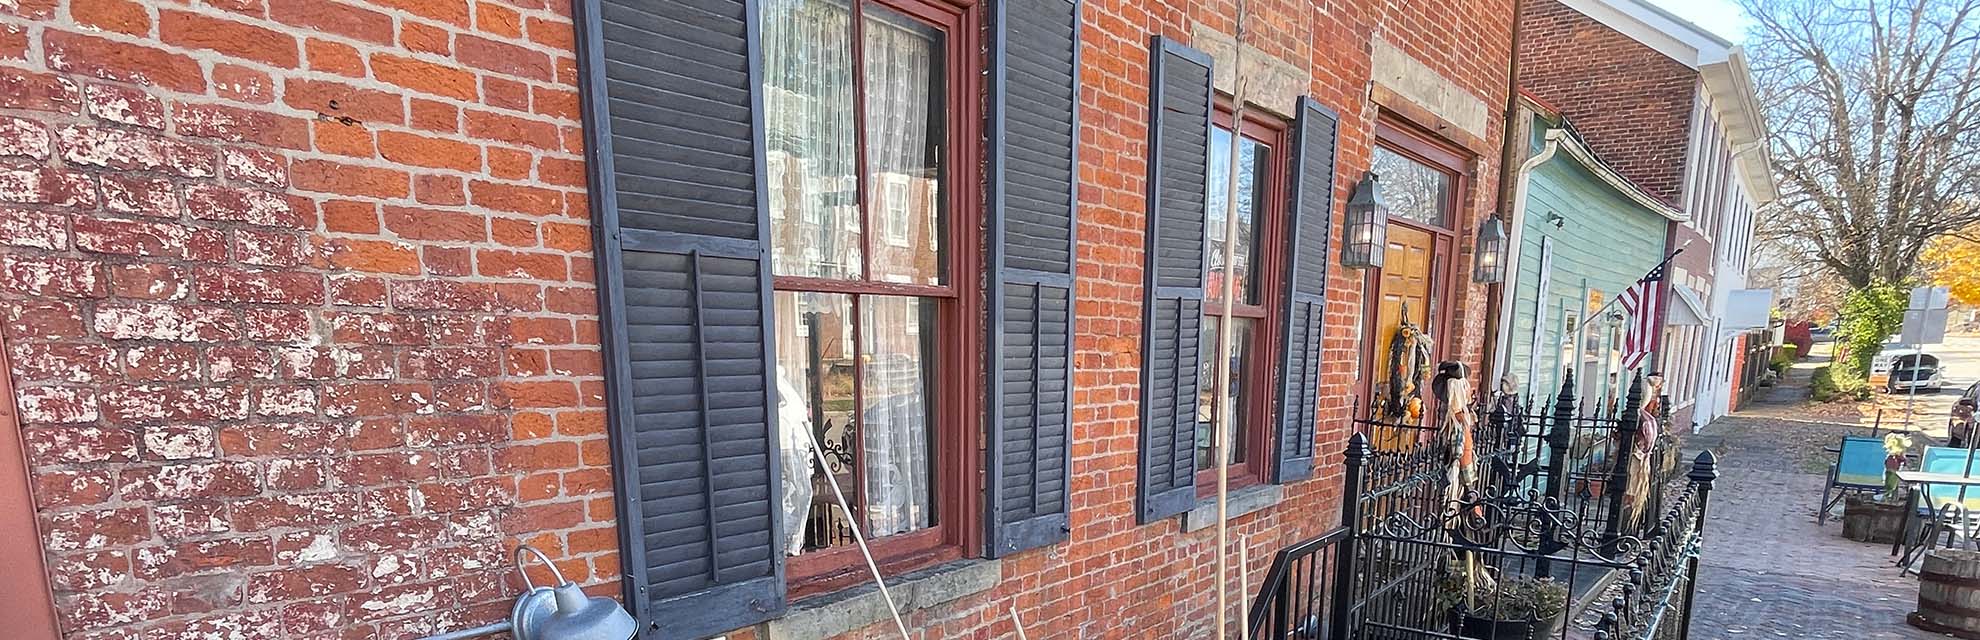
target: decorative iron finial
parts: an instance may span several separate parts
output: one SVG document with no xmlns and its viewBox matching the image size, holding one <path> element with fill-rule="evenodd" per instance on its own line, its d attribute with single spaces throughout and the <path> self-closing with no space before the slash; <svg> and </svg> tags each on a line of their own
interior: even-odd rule
<svg viewBox="0 0 1980 640">
<path fill-rule="evenodd" d="M 1718 476 L 1716 455 L 1708 450 L 1700 453 L 1695 460 L 1693 468 L 1687 476 L 1690 480 L 1708 487 L 1715 481 Z"/>
</svg>

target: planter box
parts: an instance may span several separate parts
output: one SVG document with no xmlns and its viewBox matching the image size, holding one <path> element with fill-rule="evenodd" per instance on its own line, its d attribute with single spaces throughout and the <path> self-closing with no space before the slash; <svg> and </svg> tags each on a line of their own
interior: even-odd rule
<svg viewBox="0 0 1980 640">
<path fill-rule="evenodd" d="M 1852 495 L 1845 498 L 1842 524 L 1843 536 L 1848 539 L 1865 542 L 1889 544 L 1897 541 L 1905 522 L 1905 515 L 1902 503 L 1887 503 L 1875 501 L 1866 496 Z"/>
</svg>

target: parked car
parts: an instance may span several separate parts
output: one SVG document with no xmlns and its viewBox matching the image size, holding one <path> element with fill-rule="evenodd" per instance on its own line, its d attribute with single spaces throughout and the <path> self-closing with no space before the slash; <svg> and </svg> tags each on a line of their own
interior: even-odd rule
<svg viewBox="0 0 1980 640">
<path fill-rule="evenodd" d="M 1889 382 L 1889 378 L 1894 358 L 1901 353 L 1916 352 L 1916 348 L 1902 343 L 1899 335 L 1894 334 L 1889 336 L 1879 348 L 1878 352 L 1872 357 L 1868 379 L 1868 385 L 1873 388 L 1886 388 Z"/>
<path fill-rule="evenodd" d="M 1815 341 L 1820 342 L 1833 340 L 1835 335 L 1836 328 L 1833 323 L 1813 326 L 1809 330 L 1810 337 Z"/>
<path fill-rule="evenodd" d="M 1883 389 L 1888 393 L 1925 391 L 1936 392 L 1942 389 L 1944 384 L 1944 372 L 1939 359 L 1934 355 L 1913 348 L 1892 353 L 1889 359 L 1880 358 L 1885 366 Z M 1872 381 L 1877 379 L 1876 363 L 1873 363 Z"/>
</svg>

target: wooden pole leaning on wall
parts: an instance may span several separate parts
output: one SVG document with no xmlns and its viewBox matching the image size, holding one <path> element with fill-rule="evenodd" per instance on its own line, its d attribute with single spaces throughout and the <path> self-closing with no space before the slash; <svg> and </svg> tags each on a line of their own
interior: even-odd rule
<svg viewBox="0 0 1980 640">
<path fill-rule="evenodd" d="M 1216 387 L 1213 417 L 1213 457 L 1216 474 L 1216 600 L 1216 639 L 1223 640 L 1227 637 L 1229 606 L 1228 580 L 1229 566 L 1228 498 L 1229 491 L 1228 459 L 1231 443 L 1231 422 L 1235 412 L 1231 409 L 1230 370 L 1234 335 L 1232 318 L 1237 279 L 1233 270 L 1237 231 L 1237 202 L 1243 126 L 1245 117 L 1246 81 L 1242 64 L 1244 52 L 1243 38 L 1247 6 L 1243 0 L 1237 2 L 1237 23 L 1233 38 L 1233 112 L 1225 189 L 1223 241 L 1220 271 L 1222 296 L 1214 383 Z M 1214 103 L 1211 117 L 1214 123 Z"/>
</svg>

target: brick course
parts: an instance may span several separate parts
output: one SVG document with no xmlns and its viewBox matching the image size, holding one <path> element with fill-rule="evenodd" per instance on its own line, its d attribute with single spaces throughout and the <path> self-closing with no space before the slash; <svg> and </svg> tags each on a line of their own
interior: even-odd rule
<svg viewBox="0 0 1980 640">
<path fill-rule="evenodd" d="M 0 300 L 47 549 L 67 638 L 400 638 L 499 619 L 517 586 L 502 550 L 524 541 L 548 552 L 565 575 L 614 593 L 618 566 L 568 3 L 521 0 L 228 0 L 187 5 L 159 0 L 23 0 L 0 5 Z M 1008 606 L 1020 608 L 1032 637 L 1204 637 L 1211 617 L 1212 532 L 1182 533 L 1177 518 L 1139 526 L 1133 517 L 1149 34 L 1188 40 L 1194 23 L 1233 33 L 1235 8 L 1225 2 L 1085 2 L 1072 534 L 1068 542 L 1008 557 L 997 588 L 910 616 L 931 637 L 1006 637 Z M 1245 41 L 1310 73 L 1309 93 L 1343 115 L 1337 202 L 1368 166 L 1378 108 L 1369 98 L 1371 38 L 1396 45 L 1496 111 L 1504 102 L 1512 0 L 1313 3 L 1251 0 Z M 1233 539 L 1249 546 L 1254 586 L 1277 549 L 1331 527 L 1339 504 L 1340 451 L 1358 367 L 1363 273 L 1331 270 L 1319 470 L 1276 507 L 1234 521 Z M 1491 210 L 1498 172 L 1489 148 L 1473 161 L 1455 261 L 1466 265 L 1475 216 Z M 1483 319 L 1485 296 L 1460 271 L 1453 309 Z M 1458 354 L 1475 362 L 1484 339 L 1482 321 L 1459 323 Z M 1481 139 L 1497 144 L 1497 119 Z"/>
</svg>

